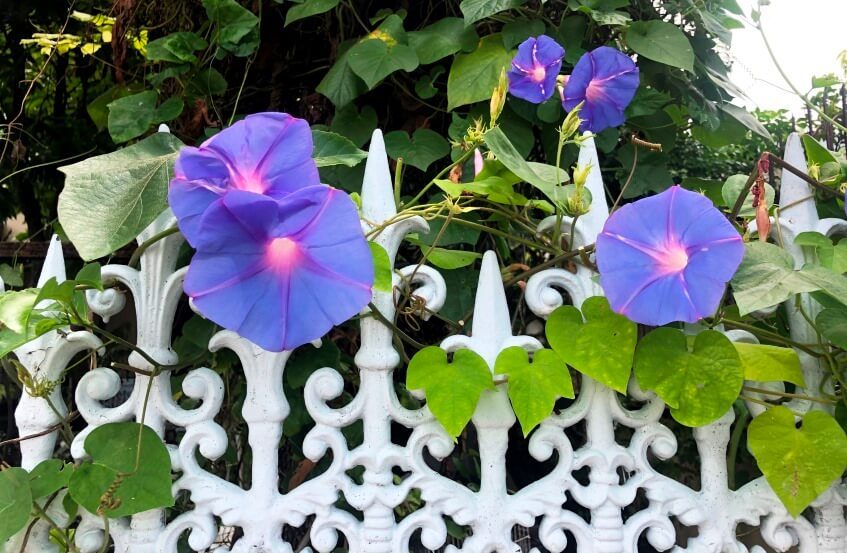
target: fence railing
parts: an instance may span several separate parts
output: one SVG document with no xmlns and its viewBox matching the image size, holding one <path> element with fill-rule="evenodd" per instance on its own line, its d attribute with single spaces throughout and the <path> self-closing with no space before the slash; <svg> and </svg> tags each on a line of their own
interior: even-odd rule
<svg viewBox="0 0 847 553">
<path fill-rule="evenodd" d="M 692 432 L 699 458 L 700 485 L 697 490 L 661 473 L 654 465 L 677 455 L 678 437 L 661 419 L 666 405 L 631 382 L 629 400 L 584 376 L 573 404 L 544 421 L 528 439 L 529 454 L 554 468 L 518 491 L 507 488 L 506 455 L 515 418 L 504 389 L 484 393 L 472 420 L 478 443 L 481 477 L 477 492 L 437 471 L 437 460 L 450 455 L 455 445 L 426 407 L 413 411 L 402 406 L 395 392 L 394 373 L 401 361 L 392 344 L 392 330 L 374 318 L 361 318 L 361 345 L 355 357 L 361 385 L 346 406 L 334 407 L 345 385 L 341 375 L 329 366 L 312 374 L 304 389 L 305 406 L 315 425 L 303 441 L 303 453 L 313 461 L 331 458 L 328 469 L 284 494 L 279 491 L 279 444 L 290 409 L 281 380 L 290 352 L 267 353 L 228 330 L 219 333 L 209 343 L 210 350 L 230 349 L 239 357 L 248 389 L 241 413 L 248 428 L 252 483 L 248 490 L 205 470 L 201 459 L 216 460 L 228 450 L 228 436 L 216 420 L 224 398 L 223 380 L 209 368 L 191 369 L 183 380 L 181 392 L 200 404 L 188 411 L 176 403 L 168 372 L 154 377 L 144 421 L 160 435 L 176 426 L 179 443 L 168 444 L 175 473 L 174 493 L 188 492 L 192 508 L 175 516 L 157 510 L 112 522 L 107 538 L 100 518 L 83 512 L 74 539 L 83 552 L 95 552 L 110 538 L 120 553 L 175 553 L 182 535 L 193 551 L 269 553 L 297 551 L 408 552 L 421 545 L 431 550 L 474 552 L 569 551 L 608 553 L 659 550 L 702 552 L 788 550 L 841 553 L 847 552 L 847 486 L 837 485 L 816 500 L 808 517 L 791 518 L 762 477 L 734 490 L 729 487 L 726 455 L 734 413 Z M 117 264 L 103 267 L 104 282 L 119 282 L 132 297 L 137 323 L 137 345 L 163 366 L 178 362 L 171 345 L 171 331 L 185 270 L 175 268 L 182 237 L 173 234 L 144 251 L 139 269 Z M 532 351 L 542 346 L 535 337 L 514 335 L 497 257 L 490 251 L 482 260 L 471 334 L 446 338 L 440 346 L 449 352 L 468 347 L 492 365 L 501 349 L 517 345 Z M 75 407 L 88 425 L 70 444 L 73 457 L 85 458 L 84 436 L 103 423 L 140 420 L 149 377 L 135 374 L 131 392 L 124 401 L 115 401 L 122 379 L 113 369 L 100 367 L 87 372 L 74 389 Z M 603 293 L 590 269 L 581 266 L 574 272 L 555 268 L 536 273 L 526 285 L 525 300 L 531 311 L 543 319 L 567 299 L 578 307 L 587 297 Z M 79 351 L 101 351 L 102 343 L 89 332 L 51 332 L 15 352 L 25 369 L 35 376 L 56 379 Z M 845 220 L 818 220 L 812 192 L 803 180 L 787 173 L 782 177 L 781 201 L 786 207 L 772 226 L 786 238 L 811 229 L 827 234 L 845 230 Z M 364 225 L 380 225 L 396 214 L 390 172 L 380 131 L 372 139 L 361 193 Z M 609 214 L 593 139 L 583 144 L 579 163 L 592 165 L 588 181 L 595 205 L 575 224 L 575 246 L 593 243 Z M 50 398 L 58 413 L 43 399 L 23 395 L 14 414 L 21 437 L 50 430 L 68 410 L 58 387 Z M 397 269 L 413 280 L 414 292 L 434 312 L 446 302 L 445 280 L 431 267 Z M 426 230 L 427 222 L 415 216 L 389 225 L 374 239 L 387 250 L 392 263 L 405 234 Z M 20 442 L 23 468 L 30 468 L 52 455 L 57 439 L 54 432 Z M 105 318 L 116 315 L 128 305 L 124 292 L 112 288 L 87 295 L 91 310 Z M 26 552 L 57 552 L 46 524 L 38 523 L 29 534 Z M 40 280 L 66 277 L 59 243 L 53 242 Z M 799 352 L 808 385 L 817 386 L 823 373 L 816 360 Z M 798 135 L 790 136 L 784 157 L 789 163 L 806 169 Z M 810 329 L 790 304 L 792 339 L 806 343 Z M 392 293 L 375 292 L 373 302 L 389 320 L 396 315 Z M 415 489 L 420 493 L 419 507 L 398 521 L 394 511 Z M 447 519 L 471 529 L 463 542 L 448 544 Z M 139 243 L 175 223 L 166 212 L 139 237 Z M 341 430 L 361 422 L 363 442 L 351 447 Z M 222 528 L 239 528 L 234 544 L 215 545 Z M 411 431 L 403 444 L 391 439 L 394 424 Z M 785 238 L 786 247 L 800 266 L 806 254 Z M 739 536 L 748 527 L 759 528 L 758 545 Z M 128 363 L 144 370 L 153 367 L 135 352 Z M 571 431 L 580 426 L 588 438 L 583 444 L 572 440 Z M 47 511 L 61 521 L 66 515 L 56 501 Z M 750 334 L 730 330 L 732 340 L 756 340 Z M 306 528 L 295 542 L 289 542 L 292 528 Z M 9 542 L 7 551 L 19 551 L 20 535 Z M 349 471 L 363 468 L 362 479 L 351 478 Z M 520 538 L 533 528 L 533 545 Z M 337 506 L 342 496 L 348 509 Z"/>
</svg>

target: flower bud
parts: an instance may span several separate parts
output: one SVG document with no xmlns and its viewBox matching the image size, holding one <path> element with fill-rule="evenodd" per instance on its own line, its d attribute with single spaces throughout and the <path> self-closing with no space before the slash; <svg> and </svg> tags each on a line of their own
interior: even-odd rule
<svg viewBox="0 0 847 553">
<path fill-rule="evenodd" d="M 501 70 L 497 86 L 493 90 L 490 102 L 490 126 L 494 127 L 504 107 L 508 88 L 508 82 L 505 68 Z"/>
<path fill-rule="evenodd" d="M 563 140 L 567 140 L 579 131 L 580 121 L 579 114 L 584 103 L 583 101 L 568 113 L 560 129 L 561 136 Z"/>
<path fill-rule="evenodd" d="M 573 181 L 575 186 L 580 187 L 584 187 L 591 169 L 591 165 L 590 164 L 586 165 L 578 165 L 574 167 L 573 174 Z"/>
<path fill-rule="evenodd" d="M 570 184 L 562 187 L 563 206 L 562 207 L 566 215 L 573 217 L 584 215 L 590 211 L 592 198 L 589 190 L 583 186 L 578 186 L 575 184 Z"/>
</svg>

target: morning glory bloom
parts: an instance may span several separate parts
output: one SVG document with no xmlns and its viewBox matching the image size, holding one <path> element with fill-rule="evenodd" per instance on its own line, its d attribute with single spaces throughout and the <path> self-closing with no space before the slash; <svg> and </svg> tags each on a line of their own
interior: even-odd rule
<svg viewBox="0 0 847 553">
<path fill-rule="evenodd" d="M 313 145 L 311 131 L 307 122 L 284 113 L 267 112 L 251 115 L 206 140 L 200 147 L 183 147 L 174 166 L 175 177 L 170 182 L 169 203 L 179 222 L 180 229 L 191 246 L 196 246 L 199 221 L 209 205 L 230 189 L 243 190 L 278 198 L 305 187 L 320 184 L 317 167 L 312 157 Z"/>
<path fill-rule="evenodd" d="M 565 51 L 556 41 L 545 35 L 541 35 L 536 38 L 529 38 L 519 45 L 518 50 L 508 74 L 509 92 L 515 96 L 536 104 L 541 103 L 550 98 L 555 90 L 556 80 L 561 68 Z"/>
<path fill-rule="evenodd" d="M 302 188 L 278 200 L 254 192 L 231 190 L 210 204 L 198 225 L 195 241 L 197 251 L 190 264 L 184 285 L 185 291 L 203 316 L 270 351 L 290 350 L 319 338 L 332 328 L 360 312 L 370 302 L 374 273 L 370 249 L 362 231 L 356 206 L 345 193 L 324 185 Z"/>
<path fill-rule="evenodd" d="M 600 283 L 613 310 L 636 322 L 657 327 L 677 320 L 692 323 L 715 313 L 728 282 L 737 270 L 744 254 L 744 245 L 741 237 L 729 221 L 715 208 L 710 200 L 703 195 L 674 186 L 660 194 L 625 205 L 610 216 L 596 242 L 595 258 L 600 274 Z"/>
<path fill-rule="evenodd" d="M 566 111 L 571 112 L 580 102 L 584 102 L 579 114 L 581 121 L 580 130 L 598 133 L 608 128 L 620 126 L 625 120 L 624 111 L 632 100 L 639 85 L 639 69 L 630 57 L 611 47 L 602 46 L 590 52 L 585 53 L 578 61 L 564 88 L 563 106 Z"/>
</svg>

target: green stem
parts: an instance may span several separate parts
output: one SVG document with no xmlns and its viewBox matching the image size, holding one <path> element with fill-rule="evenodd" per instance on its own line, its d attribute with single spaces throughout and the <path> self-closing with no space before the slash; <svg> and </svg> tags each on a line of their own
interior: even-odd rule
<svg viewBox="0 0 847 553">
<path fill-rule="evenodd" d="M 174 226 L 160 232 L 147 239 L 136 248 L 127 264 L 131 267 L 136 267 L 145 251 L 158 242 L 167 237 L 179 232 L 179 227 Z"/>
<path fill-rule="evenodd" d="M 457 218 L 452 222 L 491 234 L 502 237 L 533 248 L 542 250 L 552 254 L 558 253 L 558 250 L 542 244 L 521 238 L 500 230 L 467 220 Z M 440 215 L 436 215 L 436 218 L 446 219 L 448 216 Z"/>
</svg>

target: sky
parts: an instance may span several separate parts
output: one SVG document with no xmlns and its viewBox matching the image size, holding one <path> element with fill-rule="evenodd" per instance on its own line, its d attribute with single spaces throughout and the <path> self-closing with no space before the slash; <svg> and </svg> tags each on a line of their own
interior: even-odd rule
<svg viewBox="0 0 847 553">
<path fill-rule="evenodd" d="M 831 73 L 844 76 L 838 59 L 839 53 L 847 49 L 847 0 L 771 0 L 771 4 L 762 8 L 762 23 L 766 34 L 780 64 L 796 87 L 806 93 L 811 86 L 811 77 Z M 734 62 L 731 77 L 732 81 L 748 93 L 750 99 L 743 102 L 748 108 L 775 109 L 785 108 L 796 114 L 804 114 L 803 103 L 793 94 L 779 89 L 788 87 L 780 76 L 767 51 L 758 30 L 749 23 L 746 28 L 734 31 L 729 55 Z M 752 8 L 758 4 L 757 0 L 738 0 L 748 17 Z"/>
</svg>

